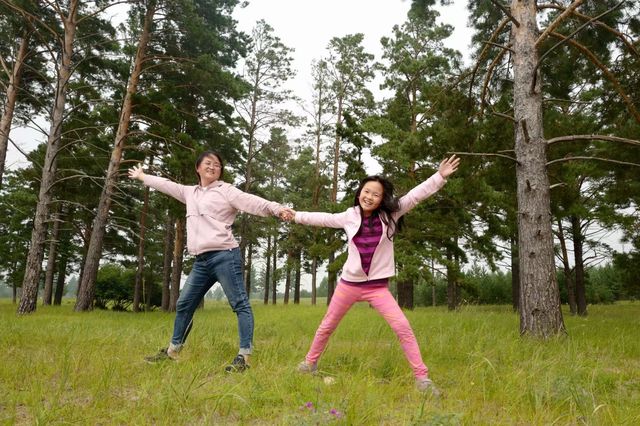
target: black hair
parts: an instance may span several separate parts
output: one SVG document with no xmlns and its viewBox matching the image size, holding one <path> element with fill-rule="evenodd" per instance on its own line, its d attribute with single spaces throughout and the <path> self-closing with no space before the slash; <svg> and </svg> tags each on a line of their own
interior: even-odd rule
<svg viewBox="0 0 640 426">
<path fill-rule="evenodd" d="M 363 188 L 366 183 L 374 181 L 379 183 L 383 186 L 383 191 L 381 203 L 371 216 L 370 222 L 375 215 L 379 216 L 381 220 L 387 227 L 387 238 L 392 239 L 395 234 L 401 230 L 403 217 L 396 221 L 391 214 L 400 210 L 399 201 L 394 195 L 394 185 L 387 179 L 378 175 L 363 178 L 355 194 L 354 206 L 358 206 L 362 215 L 362 208 L 360 205 L 359 198 Z"/>
<path fill-rule="evenodd" d="M 223 160 L 221 156 L 218 152 L 209 150 L 204 152 L 200 154 L 196 161 L 195 165 L 196 169 L 198 168 L 205 158 L 211 157 L 213 156 L 217 158 L 221 166 L 220 175 L 219 179 L 222 179 L 224 174 L 224 164 Z M 196 172 L 199 184 L 201 182 L 200 175 Z"/>
</svg>

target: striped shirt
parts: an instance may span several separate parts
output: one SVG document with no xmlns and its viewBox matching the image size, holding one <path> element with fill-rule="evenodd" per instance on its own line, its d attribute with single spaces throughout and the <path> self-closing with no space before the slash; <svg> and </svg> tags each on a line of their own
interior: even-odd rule
<svg viewBox="0 0 640 426">
<path fill-rule="evenodd" d="M 364 216 L 359 230 L 353 238 L 353 242 L 356 246 L 359 252 L 363 271 L 368 275 L 373 255 L 382 236 L 383 228 L 379 215 L 376 215 L 366 218 Z M 352 282 L 342 279 L 346 284 L 357 285 L 372 285 L 381 286 L 388 285 L 388 277 L 369 281 L 359 282 Z"/>
</svg>

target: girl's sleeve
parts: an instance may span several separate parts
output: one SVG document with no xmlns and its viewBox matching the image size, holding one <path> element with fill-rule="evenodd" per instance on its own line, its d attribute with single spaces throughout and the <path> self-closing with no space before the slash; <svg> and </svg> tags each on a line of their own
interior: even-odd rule
<svg viewBox="0 0 640 426">
<path fill-rule="evenodd" d="M 400 198 L 399 202 L 400 208 L 399 215 L 402 215 L 414 208 L 417 204 L 435 193 L 445 185 L 446 181 L 438 171 L 428 179 L 415 187 L 404 196 Z"/>
<path fill-rule="evenodd" d="M 184 194 L 186 186 L 178 184 L 167 179 L 155 176 L 145 174 L 143 182 L 146 185 L 172 197 L 183 203 L 186 203 L 186 199 Z"/>
<path fill-rule="evenodd" d="M 348 211 L 337 213 L 313 212 L 305 212 L 297 211 L 294 220 L 297 224 L 336 228 L 343 228 L 346 222 Z"/>
</svg>

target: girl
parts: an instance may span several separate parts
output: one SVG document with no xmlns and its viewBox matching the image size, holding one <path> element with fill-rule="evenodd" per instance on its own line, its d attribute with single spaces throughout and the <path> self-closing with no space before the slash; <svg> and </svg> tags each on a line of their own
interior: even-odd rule
<svg viewBox="0 0 640 426">
<path fill-rule="evenodd" d="M 445 183 L 447 178 L 458 169 L 460 159 L 453 156 L 442 161 L 437 172 L 427 180 L 414 188 L 406 195 L 398 199 L 393 196 L 393 185 L 387 179 L 377 176 L 371 176 L 364 179 L 356 192 L 354 206 L 341 213 L 293 212 L 295 223 L 344 229 L 348 238 L 348 256 L 342 271 L 340 281 L 336 288 L 326 313 L 317 331 L 304 361 L 299 364 L 298 371 L 311 374 L 317 370 L 317 363 L 332 334 L 345 314 L 355 302 L 366 301 L 381 314 L 396 334 L 415 376 L 417 388 L 422 391 L 430 391 L 435 395 L 440 394 L 428 376 L 428 370 L 423 362 L 416 339 L 409 323 L 396 301 L 388 289 L 389 278 L 394 275 L 394 260 L 393 237 L 398 230 L 398 220 L 421 201 L 438 191 Z"/>
<path fill-rule="evenodd" d="M 246 292 L 242 272 L 241 254 L 237 242 L 230 230 L 238 211 L 264 216 L 272 215 L 284 218 L 291 215 L 290 210 L 278 204 L 244 192 L 221 180 L 224 172 L 224 165 L 220 155 L 212 150 L 201 154 L 194 165 L 200 184 L 189 186 L 178 184 L 163 178 L 147 175 L 143 171 L 141 166 L 135 166 L 128 171 L 129 176 L 186 204 L 187 225 L 187 251 L 196 257 L 195 261 L 177 302 L 173 334 L 168 346 L 154 355 L 144 358 L 148 363 L 175 359 L 182 348 L 191 329 L 194 312 L 206 293 L 216 282 L 220 283 L 231 307 L 237 316 L 239 337 L 239 353 L 225 369 L 227 372 L 244 371 L 248 366 L 249 357 L 252 352 L 254 321 L 252 310 Z"/>
</svg>

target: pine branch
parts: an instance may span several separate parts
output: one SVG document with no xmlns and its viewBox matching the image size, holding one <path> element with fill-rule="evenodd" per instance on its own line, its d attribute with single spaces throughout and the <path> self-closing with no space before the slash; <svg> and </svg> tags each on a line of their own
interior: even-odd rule
<svg viewBox="0 0 640 426">
<path fill-rule="evenodd" d="M 497 0 L 491 0 L 491 2 L 502 10 L 509 19 L 510 20 L 519 28 L 520 27 L 520 23 L 513 17 L 509 9 Z"/>
<path fill-rule="evenodd" d="M 543 54 L 538 61 L 533 71 L 532 83 L 530 87 L 530 92 L 534 93 L 536 83 L 537 79 L 537 71 L 541 65 L 543 60 L 553 51 L 558 47 L 567 42 L 573 42 L 572 38 L 583 29 L 593 22 L 603 17 L 612 12 L 621 6 L 626 0 L 622 0 L 622 1 L 612 8 L 593 18 L 586 22 L 578 28 L 568 36 L 562 36 L 562 39 Z M 559 34 L 552 30 L 548 33 L 554 35 Z M 539 38 L 537 43 L 536 41 L 536 47 L 540 40 Z"/>
<path fill-rule="evenodd" d="M 631 166 L 640 167 L 640 164 L 620 161 L 598 157 L 580 156 L 576 156 L 574 157 L 565 157 L 553 160 L 547 162 L 547 166 L 553 164 L 567 161 L 584 160 L 593 160 L 606 162 L 618 164 Z"/>
<path fill-rule="evenodd" d="M 547 144 L 550 145 L 554 143 L 569 141 L 573 141 L 584 140 L 584 141 L 595 140 L 608 141 L 619 142 L 637 146 L 640 146 L 640 141 L 620 137 L 603 135 L 598 135 L 593 134 L 589 135 L 572 135 L 557 137 L 547 140 Z"/>
<path fill-rule="evenodd" d="M 576 9 L 585 1 L 583 0 L 576 0 L 569 5 L 551 24 L 549 24 L 542 34 L 539 37 L 535 43 L 536 49 L 549 35 L 552 32 Z M 586 25 L 590 22 L 588 22 L 584 25 Z M 580 27 L 576 32 L 580 30 Z"/>
<path fill-rule="evenodd" d="M 631 52 L 633 52 L 636 56 L 640 57 L 640 53 L 631 41 L 629 41 L 628 36 L 613 28 L 601 21 L 596 20 L 592 23 L 603 28 L 613 34 L 623 42 Z M 563 10 L 565 9 L 561 5 L 553 4 L 542 4 L 537 6 L 540 10 L 549 8 L 554 9 Z M 590 20 L 591 18 L 587 15 L 586 15 L 574 10 L 571 14 L 583 20 Z"/>
<path fill-rule="evenodd" d="M 475 76 L 480 65 L 480 62 L 491 46 L 491 44 L 484 43 L 486 44 L 477 59 L 474 67 L 471 73 L 471 77 L 468 96 L 470 99 L 472 96 L 472 90 L 475 79 Z M 508 19 L 504 19 L 493 32 L 488 42 L 493 42 L 502 31 L 509 21 Z"/>
<path fill-rule="evenodd" d="M 519 164 L 521 163 L 515 158 L 507 155 L 496 153 L 481 153 L 459 152 L 449 152 L 446 154 L 452 154 L 466 156 L 472 156 L 493 157 L 499 157 L 509 159 Z"/>
</svg>

